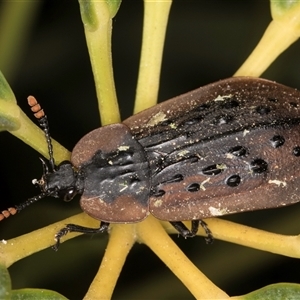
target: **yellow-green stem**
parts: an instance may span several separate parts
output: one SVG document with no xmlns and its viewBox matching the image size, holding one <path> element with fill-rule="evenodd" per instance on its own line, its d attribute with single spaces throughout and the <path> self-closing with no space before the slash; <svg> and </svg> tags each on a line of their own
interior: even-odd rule
<svg viewBox="0 0 300 300">
<path fill-rule="evenodd" d="M 300 236 L 288 236 L 272 233 L 266 231 L 253 228 L 243 225 L 220 219 L 217 218 L 205 219 L 205 221 L 208 225 L 209 229 L 213 232 L 213 236 L 217 239 L 242 245 L 257 249 L 291 257 L 300 258 Z M 172 226 L 167 223 L 163 223 L 165 228 L 169 233 L 176 233 L 176 230 Z M 204 235 L 203 229 L 200 229 L 198 234 Z M 186 225 L 189 226 L 189 222 L 186 222 Z"/>
<path fill-rule="evenodd" d="M 229 296 L 214 284 L 191 262 L 172 240 L 158 221 L 154 217 L 150 216 L 145 220 L 137 225 L 137 231 L 139 240 L 146 244 L 171 270 L 183 283 L 196 299 L 229 299 Z"/>
<path fill-rule="evenodd" d="M 143 37 L 138 80 L 134 112 L 135 113 L 150 107 L 156 104 L 159 87 L 159 83 L 163 50 L 165 36 L 169 13 L 172 2 L 171 0 L 159 1 L 144 0 L 144 16 Z"/>
<path fill-rule="evenodd" d="M 120 122 L 120 117 L 113 75 L 111 51 L 112 18 L 108 7 L 106 1 L 90 1 L 85 3 L 80 0 L 80 7 L 84 25 L 85 35 L 94 77 L 99 109 L 102 125 Z M 87 4 L 89 5 L 88 11 L 91 15 L 93 23 L 85 22 L 84 16 L 86 15 L 86 11 L 83 11 Z"/>
<path fill-rule="evenodd" d="M 111 233 L 104 257 L 103 258 L 99 270 L 94 278 L 93 282 L 90 286 L 88 291 L 84 298 L 85 300 L 89 300 L 98 299 L 100 292 L 101 294 L 101 299 L 111 299 L 113 292 L 119 276 L 126 260 L 128 254 L 135 242 L 135 224 L 131 224 L 123 225 L 114 224 L 111 229 Z"/>
<path fill-rule="evenodd" d="M 6 241 L 6 243 L 0 243 L 0 259 L 1 263 L 8 267 L 19 260 L 44 249 L 49 247 L 55 243 L 54 237 L 57 232 L 65 226 L 65 224 L 73 223 L 91 227 L 95 227 L 99 226 L 99 221 L 93 219 L 84 213 L 76 215 L 45 227 Z M 62 238 L 62 242 L 81 234 L 79 233 L 71 233 Z"/>
<path fill-rule="evenodd" d="M 233 76 L 252 76 L 259 77 L 271 64 L 275 59 L 293 43 L 299 38 L 300 34 L 300 5 L 299 5 L 285 13 L 282 18 L 274 19 L 269 25 L 262 38 L 259 43 L 248 58 L 244 63 Z"/>
</svg>

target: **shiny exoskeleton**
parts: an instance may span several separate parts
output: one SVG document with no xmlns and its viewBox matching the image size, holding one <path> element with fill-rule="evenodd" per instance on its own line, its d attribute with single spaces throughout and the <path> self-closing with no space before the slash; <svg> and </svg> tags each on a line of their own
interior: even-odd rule
<svg viewBox="0 0 300 300">
<path fill-rule="evenodd" d="M 94 218 L 102 221 L 100 227 L 95 229 L 69 224 L 56 235 L 58 248 L 60 238 L 68 232 L 73 231 L 92 233 L 105 231 L 110 223 L 128 223 L 141 221 L 150 213 L 159 219 L 169 221 L 185 237 L 195 235 L 200 223 L 204 228 L 210 240 L 212 236 L 202 219 L 239 212 L 278 207 L 300 202 L 300 91 L 267 80 L 247 77 L 238 77 L 224 80 L 205 86 L 155 106 L 129 118 L 122 123 L 101 127 L 85 135 L 77 144 L 72 152 L 71 160 L 55 167 L 53 158 L 47 120 L 44 114 L 37 117 L 46 134 L 51 159 L 49 168 L 43 159 L 44 173 L 41 180 L 34 182 L 40 186 L 42 193 L 8 211 L 3 212 L 3 216 L 11 214 L 46 196 L 61 197 L 69 201 L 77 194 L 81 194 L 80 205 L 85 212 Z M 187 229 L 181 221 L 192 220 L 192 230 Z M 34 100 L 31 105 L 34 112 L 41 112 L 40 108 Z"/>
</svg>

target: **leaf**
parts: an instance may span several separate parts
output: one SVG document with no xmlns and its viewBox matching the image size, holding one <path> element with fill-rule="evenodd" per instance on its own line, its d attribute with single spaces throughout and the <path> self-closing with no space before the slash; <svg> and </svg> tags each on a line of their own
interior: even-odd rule
<svg viewBox="0 0 300 300">
<path fill-rule="evenodd" d="M 0 71 L 0 131 L 9 130 L 15 130 L 19 128 L 20 124 L 19 120 L 20 110 L 16 102 L 16 101 L 15 97 L 10 87 L 2 73 Z"/>
<path fill-rule="evenodd" d="M 0 266 L 0 299 L 4 299 L 3 300 L 7 299 L 11 299 L 10 295 L 11 289 L 11 280 L 7 269 L 2 263 Z"/>
<path fill-rule="evenodd" d="M 275 284 L 269 285 L 258 290 L 257 290 L 245 295 L 236 297 L 232 297 L 231 299 L 240 300 L 296 300 L 300 299 L 300 284 L 288 283 L 277 283 L 279 284 Z"/>
<path fill-rule="evenodd" d="M 11 290 L 11 281 L 9 273 L 6 267 L 2 264 L 0 266 L 0 299 L 3 300 L 39 300 L 41 299 L 46 300 L 66 300 L 67 298 L 58 293 L 54 291 L 43 289 L 38 289 L 28 288 L 15 290 Z"/>
<path fill-rule="evenodd" d="M 47 300 L 66 300 L 67 298 L 56 292 L 51 290 L 41 289 L 33 289 L 27 288 L 25 289 L 13 290 L 11 294 L 11 300 L 42 300 L 40 299 Z"/>
</svg>

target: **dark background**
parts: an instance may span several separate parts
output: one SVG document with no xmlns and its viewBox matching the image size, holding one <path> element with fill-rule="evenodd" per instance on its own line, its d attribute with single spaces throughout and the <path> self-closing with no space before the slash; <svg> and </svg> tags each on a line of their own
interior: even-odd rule
<svg viewBox="0 0 300 300">
<path fill-rule="evenodd" d="M 32 30 L 22 50 L 17 69 L 13 73 L 0 67 L 10 84 L 22 109 L 31 117 L 26 98 L 31 94 L 36 96 L 42 104 L 49 118 L 52 136 L 70 150 L 83 135 L 100 125 L 93 80 L 77 1 L 63 0 L 49 0 L 41 2 L 38 13 L 33 21 Z M 199 1 L 174 0 L 171 10 L 163 61 L 159 102 L 204 85 L 231 76 L 244 61 L 258 42 L 271 19 L 268 1 L 203 0 Z M 203 238 L 185 240 L 174 235 L 174 240 L 187 255 L 213 282 L 232 296 L 246 293 L 271 283 L 300 281 L 299 260 L 263 252 L 216 240 L 213 245 L 206 245 Z M 9 269 L 12 277 L 13 288 L 33 287 L 53 289 L 72 299 L 82 299 L 99 266 L 107 241 L 107 234 L 92 236 L 82 236 L 63 244 L 57 253 L 49 249 L 40 252 L 18 262 Z M 143 11 L 143 1 L 123 1 L 119 11 L 113 22 L 113 61 L 117 92 L 123 119 L 131 115 L 136 85 L 142 31 Z M 156 256 L 146 246 L 137 244 L 130 253 L 117 285 L 113 299 L 193 299 L 190 293 Z M 31 185 L 31 179 L 41 177 L 41 166 L 38 153 L 8 133 L 2 132 L 0 138 L 0 198 L 2 207 L 10 203 L 20 203 L 36 194 L 37 190 Z M 19 215 L 0 223 L 0 239 L 8 239 L 52 223 L 80 211 L 77 199 L 69 203 L 54 199 L 44 199 Z M 298 234 L 300 230 L 300 204 L 291 207 L 233 215 L 226 218 L 251 226 L 284 234 Z M 280 56 L 262 77 L 277 81 L 293 87 L 300 88 L 299 74 L 300 64 L 300 43 L 298 42 Z"/>
</svg>

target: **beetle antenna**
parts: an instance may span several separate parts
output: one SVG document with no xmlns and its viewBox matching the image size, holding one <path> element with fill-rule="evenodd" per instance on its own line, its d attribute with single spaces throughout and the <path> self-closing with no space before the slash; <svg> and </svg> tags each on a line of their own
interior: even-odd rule
<svg viewBox="0 0 300 300">
<path fill-rule="evenodd" d="M 38 121 L 40 126 L 44 132 L 46 140 L 48 147 L 49 159 L 49 163 L 52 170 L 50 171 L 55 171 L 55 163 L 53 155 L 53 150 L 47 117 L 44 112 L 40 105 L 37 101 L 35 97 L 29 95 L 28 99 L 28 103 L 34 115 Z M 33 203 L 49 195 L 49 193 L 42 192 L 41 194 L 34 197 L 30 198 L 26 201 L 14 207 L 9 208 L 0 212 L 0 222 L 4 219 L 14 215 Z M 43 173 L 44 175 L 49 173 L 49 169 L 45 160 L 40 157 L 43 167 Z M 38 184 L 38 180 L 34 180 L 33 183 Z"/>
<path fill-rule="evenodd" d="M 34 197 L 30 198 L 26 201 L 20 204 L 15 206 L 16 207 L 11 207 L 6 210 L 3 210 L 0 214 L 0 221 L 2 221 L 4 219 L 14 215 L 30 205 L 34 203 L 47 196 L 49 194 L 47 193 L 41 193 L 41 194 Z"/>
<path fill-rule="evenodd" d="M 3 210 L 0 214 L 0 221 L 1 221 L 6 218 L 8 218 L 8 217 L 16 214 L 17 213 L 17 209 L 15 207 L 11 207 L 11 208 L 6 209 L 8 210 Z"/>
<path fill-rule="evenodd" d="M 41 158 L 39 158 L 42 163 L 43 171 L 43 173 L 44 175 L 49 173 L 49 169 L 47 164 L 45 160 L 44 159 L 40 157 Z"/>
<path fill-rule="evenodd" d="M 40 105 L 37 101 L 35 97 L 31 96 L 30 96 L 26 99 L 28 99 L 28 103 L 34 115 L 38 121 L 40 126 L 44 132 L 46 138 L 47 146 L 48 144 L 49 162 L 53 172 L 55 169 L 55 164 L 53 154 L 53 149 L 49 128 L 48 119 Z"/>
</svg>

